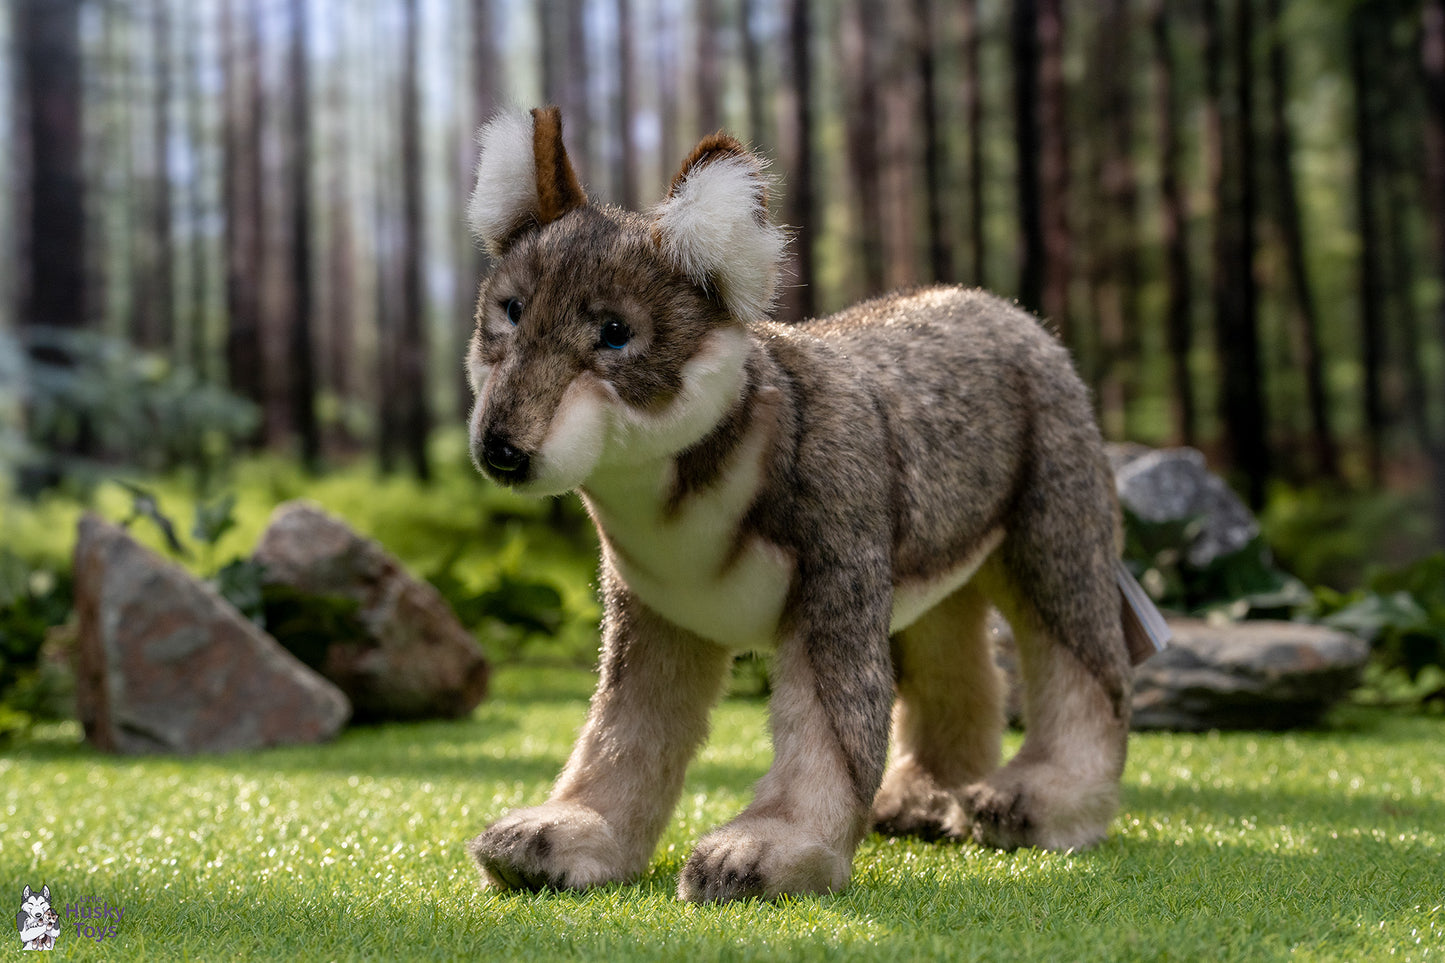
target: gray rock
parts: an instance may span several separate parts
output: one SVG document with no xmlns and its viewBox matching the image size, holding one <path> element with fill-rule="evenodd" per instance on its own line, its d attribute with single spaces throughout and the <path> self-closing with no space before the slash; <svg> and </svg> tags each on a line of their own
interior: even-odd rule
<svg viewBox="0 0 1445 963">
<path fill-rule="evenodd" d="M 337 733 L 351 713 L 345 696 L 254 626 L 208 586 L 136 543 L 121 529 L 89 515 L 80 522 L 74 565 L 76 611 L 79 625 L 75 705 L 88 740 L 102 750 L 123 753 L 177 753 L 220 752 L 327 740 Z"/>
<path fill-rule="evenodd" d="M 1174 635 L 1169 647 L 1136 669 L 1133 724 L 1136 729 L 1172 729 L 1190 731 L 1213 729 L 1280 729 L 1312 725 L 1356 686 L 1369 652 L 1368 644 L 1354 636 L 1322 626 L 1278 621 L 1251 621 L 1218 625 L 1191 619 L 1170 620 Z"/>
<path fill-rule="evenodd" d="M 433 586 L 408 576 L 399 562 L 377 543 L 362 537 L 309 502 L 289 502 L 277 507 L 253 557 L 265 567 L 265 581 L 315 595 L 343 596 L 357 602 L 363 636 L 332 641 L 316 668 L 350 697 L 358 719 L 371 721 L 392 719 L 453 718 L 467 715 L 486 694 L 490 671 L 483 651 Z"/>
<path fill-rule="evenodd" d="M 1112 455 L 1119 499 L 1124 506 L 1145 521 L 1156 522 L 1182 521 L 1199 517 L 1200 524 L 1185 548 L 1185 558 L 1193 567 L 1202 568 L 1215 559 L 1243 548 L 1259 534 L 1259 526 L 1253 515 L 1222 479 L 1208 471 L 1203 454 L 1191 448 L 1161 449 L 1142 454 L 1132 450 Z"/>
<path fill-rule="evenodd" d="M 1203 731 L 1213 729 L 1280 729 L 1312 725 L 1355 687 L 1369 652 L 1367 644 L 1353 635 L 1314 625 L 1274 621 L 1253 621 L 1216 625 L 1195 619 L 1169 618 L 1174 636 L 1168 647 L 1135 669 L 1132 724 L 1134 728 Z M 1022 695 L 1012 634 L 1007 623 L 995 613 L 990 625 L 998 663 L 1009 686 L 1006 704 L 1010 721 L 1018 725 L 1022 717 Z"/>
</svg>

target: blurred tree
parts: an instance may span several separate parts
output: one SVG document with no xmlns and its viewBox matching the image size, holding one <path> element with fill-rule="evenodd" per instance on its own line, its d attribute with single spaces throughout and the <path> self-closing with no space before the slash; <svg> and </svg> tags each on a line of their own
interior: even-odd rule
<svg viewBox="0 0 1445 963">
<path fill-rule="evenodd" d="M 1197 419 L 1194 382 L 1190 358 L 1193 336 L 1193 286 L 1190 257 L 1188 201 L 1181 182 L 1180 111 L 1176 92 L 1175 63 L 1167 0 L 1154 0 L 1150 25 L 1153 42 L 1155 92 L 1161 201 L 1160 208 L 1167 294 L 1165 327 L 1171 367 L 1170 391 L 1174 410 L 1177 438 L 1183 445 L 1197 445 Z"/>
<path fill-rule="evenodd" d="M 1383 480 L 1383 443 L 1386 425 L 1382 386 L 1385 345 L 1384 303 L 1384 273 L 1381 259 L 1379 215 L 1375 187 L 1380 177 L 1376 126 L 1378 119 L 1373 99 L 1374 79 L 1378 66 L 1371 54 L 1380 44 L 1377 9 L 1367 2 L 1353 7 L 1349 16 L 1349 60 L 1354 93 L 1357 227 L 1360 245 L 1359 266 L 1360 346 L 1363 380 L 1362 400 L 1364 429 L 1363 443 L 1370 482 L 1377 487 Z"/>
<path fill-rule="evenodd" d="M 1329 419 L 1321 345 L 1319 313 L 1309 276 L 1303 222 L 1294 170 L 1293 141 L 1287 116 L 1288 72 L 1281 0 L 1266 0 L 1268 47 L 1270 154 L 1274 214 L 1281 241 L 1294 303 L 1293 317 L 1300 366 L 1305 382 L 1310 422 L 1310 437 L 1314 470 L 1322 477 L 1339 478 L 1337 447 Z"/>
<path fill-rule="evenodd" d="M 1220 109 L 1227 109 L 1227 122 L 1221 126 L 1220 165 L 1216 192 L 1213 290 L 1216 350 L 1221 374 L 1220 415 L 1233 468 L 1243 477 L 1250 503 L 1256 508 L 1262 506 L 1270 468 L 1257 313 L 1257 285 L 1254 268 L 1257 197 L 1253 100 L 1253 0 L 1233 0 L 1229 52 L 1233 73 L 1227 97 L 1218 83 L 1226 46 L 1223 40 L 1224 24 L 1217 2 L 1205 0 L 1206 54 L 1213 80 L 1209 95 L 1222 97 Z"/>
<path fill-rule="evenodd" d="M 24 143 L 28 149 L 23 190 L 29 217 L 25 238 L 30 254 L 26 266 L 29 274 L 22 285 L 19 317 L 24 325 L 75 330 L 85 325 L 84 210 L 85 187 L 81 169 L 83 135 L 80 46 L 80 0 L 17 0 L 15 31 L 27 41 L 21 45 L 21 72 L 28 124 Z M 57 363 L 64 359 L 54 354 L 46 359 Z"/>
<path fill-rule="evenodd" d="M 309 0 L 292 0 L 292 28 L 288 65 L 290 100 L 288 169 L 290 185 L 290 283 L 293 291 L 289 321 L 289 351 L 291 416 L 298 440 L 301 460 L 309 471 L 319 469 L 321 452 L 319 427 L 316 412 L 316 370 L 313 339 L 313 291 L 312 212 L 314 197 L 311 186 L 313 148 L 311 132 L 310 29 Z"/>
<path fill-rule="evenodd" d="M 946 232 L 944 214 L 949 187 L 944 150 L 945 119 L 939 89 L 937 48 L 948 39 L 942 31 L 943 24 L 936 14 L 934 0 L 912 0 L 910 32 L 915 52 L 919 85 L 923 147 L 924 187 L 930 275 L 934 282 L 950 283 L 955 279 L 952 247 Z"/>
<path fill-rule="evenodd" d="M 405 22 L 403 48 L 401 123 L 403 218 L 402 262 L 403 266 L 401 326 L 396 358 L 399 392 L 393 400 L 401 410 L 400 419 L 404 447 L 414 475 L 426 482 L 431 476 L 427 445 L 431 427 L 427 399 L 426 362 L 428 347 L 423 269 L 426 257 L 423 228 L 422 191 L 420 57 L 420 16 L 418 0 L 404 0 Z"/>
<path fill-rule="evenodd" d="M 697 133 L 699 137 L 715 132 L 722 127 L 721 113 L 722 85 L 719 44 L 720 30 L 718 0 L 695 0 L 696 56 L 694 67 L 696 81 Z"/>
<path fill-rule="evenodd" d="M 1010 21 L 1011 57 L 1012 61 L 1015 156 L 1019 245 L 1019 276 L 1016 292 L 1019 303 L 1036 313 L 1042 310 L 1046 252 L 1042 207 L 1041 136 L 1038 106 L 1039 96 L 1040 51 L 1037 0 L 1013 0 Z"/>
<path fill-rule="evenodd" d="M 878 97 L 878 71 L 874 56 L 875 38 L 881 30 L 881 0 L 851 0 L 842 7 L 840 23 L 840 52 L 842 59 L 846 101 L 845 120 L 846 154 L 856 216 L 856 233 L 861 261 L 864 296 L 873 296 L 884 291 L 883 217 L 880 184 L 880 130 L 882 122 Z"/>
<path fill-rule="evenodd" d="M 20 74 L 28 124 L 23 141 L 27 149 L 19 209 L 29 211 L 22 248 L 29 253 L 19 290 L 19 319 L 34 361 L 58 367 L 71 367 L 75 360 L 58 333 L 79 331 L 86 325 L 84 184 L 81 165 L 83 138 L 79 0 L 20 0 L 15 10 L 15 32 L 23 38 Z M 30 439 L 39 448 L 63 457 L 87 454 L 93 444 L 91 427 L 83 418 L 63 435 L 56 419 L 49 420 L 54 428 Z M 58 460 L 38 467 L 24 481 L 26 488 L 45 488 L 60 480 Z"/>
<path fill-rule="evenodd" d="M 1426 153 L 1425 158 L 1427 213 L 1435 247 L 1433 268 L 1439 288 L 1445 292 L 1445 0 L 1426 0 L 1423 6 L 1420 36 L 1420 57 L 1423 70 L 1426 103 L 1425 122 Z M 1437 542 L 1445 547 L 1445 400 L 1438 400 L 1436 434 L 1430 455 Z M 1436 343 L 1445 349 L 1445 296 L 1436 295 Z"/>
<path fill-rule="evenodd" d="M 177 179 L 172 163 L 172 124 L 171 97 L 174 85 L 172 25 L 169 7 L 171 0 L 152 0 L 152 52 L 154 68 L 153 95 L 153 119 L 154 123 L 152 201 L 153 229 L 148 235 L 151 253 L 150 298 L 143 304 L 138 320 L 137 341 L 143 347 L 170 352 L 176 344 L 175 315 L 175 251 L 172 191 Z"/>
<path fill-rule="evenodd" d="M 616 162 L 616 172 L 618 187 L 615 200 L 625 208 L 634 209 L 638 206 L 639 197 L 638 188 L 639 176 L 632 125 L 636 110 L 636 101 L 634 85 L 635 72 L 633 32 L 636 28 L 633 17 L 631 0 L 616 0 L 617 60 L 617 86 L 615 134 L 620 149 Z"/>
<path fill-rule="evenodd" d="M 186 322 L 185 361 L 201 380 L 212 381 L 209 320 L 210 271 L 212 259 L 206 228 L 213 214 L 209 192 L 211 144 L 212 140 L 208 120 L 208 100 L 205 88 L 203 56 L 210 52 L 203 46 L 212 38 L 213 6 L 194 3 L 189 10 L 190 17 L 183 31 L 191 39 L 184 47 L 184 102 L 186 113 L 186 149 L 194 161 L 189 182 L 187 222 L 189 231 L 189 302 L 183 315 Z"/>
<path fill-rule="evenodd" d="M 902 2 L 880 4 L 880 22 L 870 41 L 879 48 L 879 60 L 873 79 L 879 90 L 879 110 L 876 127 L 880 141 L 880 197 L 885 288 L 898 289 L 916 285 L 927 278 L 926 241 L 921 214 L 925 191 L 920 164 L 922 154 L 919 122 L 923 114 L 912 3 Z"/>
<path fill-rule="evenodd" d="M 224 243 L 227 321 L 225 347 L 227 380 L 231 391 L 260 405 L 264 393 L 260 299 L 264 204 L 261 199 L 262 147 L 259 119 L 262 101 L 259 30 L 254 18 L 242 15 L 243 0 L 226 0 L 222 15 L 222 57 L 225 89 L 223 169 L 225 222 Z"/>
<path fill-rule="evenodd" d="M 968 140 L 966 186 L 966 218 L 970 263 L 968 282 L 981 287 L 986 285 L 983 187 L 984 181 L 981 71 L 980 64 L 980 26 L 977 0 L 960 0 L 957 7 L 961 23 L 962 89 L 960 98 Z"/>
<path fill-rule="evenodd" d="M 784 80 L 780 90 L 779 137 L 787 180 L 783 220 L 793 228 L 793 274 L 783 296 L 782 317 L 794 321 L 814 316 L 817 310 L 815 239 L 817 225 L 813 178 L 813 140 L 811 34 L 810 0 L 786 0 L 786 50 Z"/>
<path fill-rule="evenodd" d="M 1100 5 L 1091 52 L 1090 72 L 1095 80 L 1091 122 L 1089 178 L 1093 187 L 1088 196 L 1087 266 L 1095 332 L 1100 346 L 1096 364 L 1098 401 L 1106 437 L 1129 437 L 1128 414 L 1135 384 L 1139 345 L 1138 177 L 1135 166 L 1134 124 L 1136 111 L 1131 90 L 1135 77 L 1131 39 L 1136 30 L 1126 0 L 1106 0 Z"/>
<path fill-rule="evenodd" d="M 751 145 L 758 148 L 769 139 L 765 134 L 764 115 L 764 83 L 761 50 L 754 22 L 758 15 L 758 0 L 739 0 L 738 14 L 740 45 L 746 97 L 746 132 Z"/>
<path fill-rule="evenodd" d="M 673 167 L 691 146 L 682 144 L 680 117 L 680 79 L 678 60 L 681 41 L 676 9 L 669 0 L 655 0 L 654 15 L 652 22 L 655 47 L 653 61 L 656 73 L 659 122 L 660 165 L 663 177 L 670 177 L 674 171 Z"/>
<path fill-rule="evenodd" d="M 1064 13 L 1062 0 L 1037 0 L 1039 123 L 1041 157 L 1040 176 L 1045 254 L 1043 272 L 1042 312 L 1067 344 L 1075 344 L 1069 295 L 1073 271 L 1073 243 L 1069 214 L 1071 204 L 1069 126 L 1066 110 L 1064 51 Z"/>
</svg>

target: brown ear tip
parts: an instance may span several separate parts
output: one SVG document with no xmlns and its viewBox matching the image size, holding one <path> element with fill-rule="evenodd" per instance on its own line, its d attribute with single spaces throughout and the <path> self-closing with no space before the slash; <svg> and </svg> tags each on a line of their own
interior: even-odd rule
<svg viewBox="0 0 1445 963">
<path fill-rule="evenodd" d="M 722 130 L 703 137 L 682 163 L 671 183 L 669 190 L 670 195 L 676 192 L 689 173 L 698 168 L 718 160 L 734 157 L 744 157 L 751 156 L 747 148 L 735 137 Z"/>
</svg>

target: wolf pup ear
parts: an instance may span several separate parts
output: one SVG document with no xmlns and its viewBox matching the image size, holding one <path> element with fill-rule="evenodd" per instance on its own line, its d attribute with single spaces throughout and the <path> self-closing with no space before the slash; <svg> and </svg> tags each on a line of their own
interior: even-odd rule
<svg viewBox="0 0 1445 963">
<path fill-rule="evenodd" d="M 473 233 L 493 256 L 500 256 L 526 231 L 546 224 L 587 203 L 587 197 L 573 169 L 563 143 L 560 110 L 555 106 L 530 110 L 530 115 L 517 112 L 501 112 L 480 130 L 476 183 L 468 208 L 468 221 Z"/>
<path fill-rule="evenodd" d="M 667 198 L 653 211 L 653 235 L 661 251 L 694 282 L 717 293 L 733 316 L 746 323 L 767 319 L 773 309 L 786 234 L 768 221 L 766 163 L 733 138 L 721 133 L 705 137 L 685 160 L 673 180 Z"/>
</svg>

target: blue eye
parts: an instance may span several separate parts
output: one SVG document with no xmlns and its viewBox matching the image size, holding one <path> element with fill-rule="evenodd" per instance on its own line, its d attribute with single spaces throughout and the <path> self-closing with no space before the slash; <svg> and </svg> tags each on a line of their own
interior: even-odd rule
<svg viewBox="0 0 1445 963">
<path fill-rule="evenodd" d="M 505 301 L 504 308 L 507 319 L 514 327 L 521 320 L 523 311 L 523 303 L 520 299 L 512 298 Z"/>
<path fill-rule="evenodd" d="M 604 347 L 615 350 L 623 348 L 630 340 L 632 333 L 627 324 L 616 318 L 610 318 L 602 324 L 600 331 L 600 344 Z"/>
</svg>

